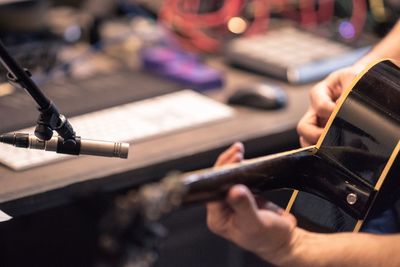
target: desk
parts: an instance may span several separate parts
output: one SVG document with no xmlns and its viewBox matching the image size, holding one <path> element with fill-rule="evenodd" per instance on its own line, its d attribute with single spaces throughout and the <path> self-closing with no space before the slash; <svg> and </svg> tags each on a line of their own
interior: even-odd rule
<svg viewBox="0 0 400 267">
<path fill-rule="evenodd" d="M 0 166 L 0 208 L 14 216 L 32 213 L 38 210 L 56 206 L 72 201 L 78 197 L 98 193 L 131 188 L 145 182 L 160 178 L 173 169 L 185 171 L 210 166 L 220 151 L 233 142 L 240 140 L 246 143 L 247 155 L 252 155 L 268 153 L 286 145 L 289 140 L 293 142 L 296 138 L 295 128 L 298 121 L 308 106 L 307 94 L 310 85 L 292 87 L 282 83 L 282 87 L 287 91 L 289 98 L 289 105 L 283 110 L 264 112 L 241 108 L 237 108 L 237 113 L 234 118 L 217 123 L 158 137 L 131 145 L 129 159 L 125 160 L 83 156 L 24 171 L 15 172 L 4 166 Z M 213 98 L 222 101 L 237 85 L 259 80 L 265 80 L 263 76 L 253 75 L 244 71 L 225 67 L 219 60 L 209 62 L 213 66 L 226 71 L 226 87 L 222 90 L 211 91 L 206 93 Z"/>
</svg>

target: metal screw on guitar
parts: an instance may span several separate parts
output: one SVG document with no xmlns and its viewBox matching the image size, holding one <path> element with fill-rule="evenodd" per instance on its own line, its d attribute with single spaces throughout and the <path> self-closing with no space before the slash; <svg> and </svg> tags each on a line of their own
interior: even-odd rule
<svg viewBox="0 0 400 267">
<path fill-rule="evenodd" d="M 349 193 L 346 198 L 348 204 L 352 205 L 356 203 L 357 201 L 357 195 L 354 193 Z"/>
</svg>

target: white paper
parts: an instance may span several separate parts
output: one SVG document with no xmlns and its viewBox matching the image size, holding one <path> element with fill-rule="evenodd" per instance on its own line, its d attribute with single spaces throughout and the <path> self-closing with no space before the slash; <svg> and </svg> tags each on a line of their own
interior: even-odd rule
<svg viewBox="0 0 400 267">
<path fill-rule="evenodd" d="M 12 217 L 0 210 L 0 222 L 4 222 L 9 220 L 13 218 Z"/>
</svg>

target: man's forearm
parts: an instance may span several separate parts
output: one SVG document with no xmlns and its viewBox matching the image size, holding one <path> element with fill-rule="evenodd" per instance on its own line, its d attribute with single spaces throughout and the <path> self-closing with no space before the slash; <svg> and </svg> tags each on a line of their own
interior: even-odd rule
<svg viewBox="0 0 400 267">
<path fill-rule="evenodd" d="M 387 267 L 394 266 L 400 266 L 400 247 L 397 245 L 400 244 L 400 234 L 392 235 L 378 235 L 363 233 L 347 233 L 323 234 L 313 233 L 297 228 L 294 233 L 295 237 L 290 247 L 284 249 L 271 261 L 280 266 L 314 266 L 318 267 L 327 266 L 347 266 L 351 267 L 364 266 L 383 266 Z"/>
<path fill-rule="evenodd" d="M 354 65 L 355 68 L 361 70 L 371 63 L 377 60 L 385 58 L 391 58 L 396 60 L 400 60 L 400 19 L 389 33 L 389 34 L 385 37 L 365 56 Z"/>
</svg>

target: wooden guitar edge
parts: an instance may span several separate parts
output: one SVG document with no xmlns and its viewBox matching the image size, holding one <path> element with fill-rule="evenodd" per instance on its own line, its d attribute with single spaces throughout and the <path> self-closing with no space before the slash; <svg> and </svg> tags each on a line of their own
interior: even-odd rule
<svg viewBox="0 0 400 267">
<path fill-rule="evenodd" d="M 317 142 L 316 147 L 319 148 L 322 144 L 337 114 L 352 90 L 362 77 L 374 66 L 381 62 L 387 60 L 385 59 L 383 60 L 378 60 L 373 62 L 366 67 L 363 71 L 359 73 L 355 79 L 353 79 L 352 83 L 349 85 L 339 99 L 335 108 L 330 116 L 326 125 L 323 132 Z"/>
<path fill-rule="evenodd" d="M 334 119 L 350 93 L 354 87 L 358 82 L 364 75 L 366 73 L 374 66 L 379 63 L 386 60 L 391 60 L 389 59 L 381 59 L 371 63 L 361 72 L 357 76 L 352 82 L 346 89 L 339 99 L 335 108 L 329 118 L 323 132 L 317 142 L 316 147 L 318 149 L 320 148 L 334 120 Z M 400 141 L 396 147 L 396 148 L 389 159 L 382 173 L 375 186 L 375 189 L 379 190 L 380 187 L 383 183 L 389 170 L 393 163 L 399 151 L 400 147 Z M 294 190 L 286 207 L 285 212 L 289 213 L 290 212 L 297 197 L 299 192 L 298 190 Z M 358 220 L 352 232 L 359 232 L 365 220 Z"/>
</svg>

